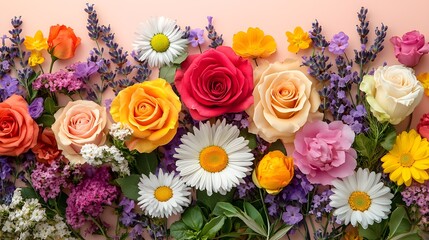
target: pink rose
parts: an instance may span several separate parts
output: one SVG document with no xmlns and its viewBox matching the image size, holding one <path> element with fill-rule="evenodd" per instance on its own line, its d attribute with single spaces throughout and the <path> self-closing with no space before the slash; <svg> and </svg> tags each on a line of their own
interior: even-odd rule
<svg viewBox="0 0 429 240">
<path fill-rule="evenodd" d="M 421 34 L 415 30 L 410 32 L 405 33 L 401 38 L 397 36 L 392 37 L 390 40 L 394 46 L 395 56 L 399 62 L 409 67 L 413 67 L 417 65 L 422 55 L 429 52 L 429 44 L 425 42 L 425 37 Z"/>
<path fill-rule="evenodd" d="M 429 139 L 429 113 L 425 114 L 424 114 L 420 120 L 420 121 L 417 126 L 417 130 L 421 136 L 427 139 Z"/>
<path fill-rule="evenodd" d="M 52 130 L 54 133 L 59 149 L 63 151 L 63 155 L 73 164 L 82 164 L 85 162 L 80 153 L 82 146 L 86 144 L 90 144 L 103 145 L 106 140 L 109 126 L 108 123 L 106 108 L 99 105 L 92 101 L 80 100 L 70 102 L 63 108 L 62 108 L 55 113 L 55 122 L 52 126 Z"/>
<path fill-rule="evenodd" d="M 294 143 L 295 149 L 293 156 L 296 165 L 302 173 L 306 174 L 309 181 L 314 184 L 318 184 L 329 185 L 335 178 L 343 178 L 352 175 L 357 164 L 356 160 L 357 154 L 355 150 L 351 147 L 355 137 L 353 130 L 349 126 L 344 124 L 340 121 L 336 121 L 329 123 L 324 122 L 319 120 L 305 125 L 301 130 L 297 132 Z"/>
<path fill-rule="evenodd" d="M 196 120 L 203 120 L 219 116 L 225 113 L 245 111 L 253 102 L 253 98 L 252 94 L 253 88 L 253 70 L 249 61 L 236 55 L 232 49 L 228 47 L 222 46 L 215 49 L 211 49 L 201 54 L 193 55 L 189 56 L 181 65 L 181 69 L 178 68 L 175 79 L 175 83 L 180 94 L 183 102 L 189 110 L 192 117 Z"/>
</svg>

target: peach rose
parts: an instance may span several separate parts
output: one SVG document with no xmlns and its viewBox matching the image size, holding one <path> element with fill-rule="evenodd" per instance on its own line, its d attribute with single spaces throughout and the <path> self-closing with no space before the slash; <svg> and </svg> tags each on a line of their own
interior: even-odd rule
<svg viewBox="0 0 429 240">
<path fill-rule="evenodd" d="M 59 150 L 57 144 L 54 133 L 53 132 L 50 128 L 45 128 L 39 135 L 37 140 L 37 144 L 31 149 L 32 151 L 35 155 L 37 161 L 43 163 L 48 163 L 50 164 L 58 158 L 61 154 L 61 150 Z"/>
<path fill-rule="evenodd" d="M 254 70 L 255 87 L 253 92 L 254 100 L 254 104 L 247 111 L 251 120 L 249 128 L 249 132 L 260 135 L 265 140 L 269 142 L 274 142 L 280 138 L 284 143 L 289 143 L 293 142 L 295 133 L 308 121 L 318 119 L 322 119 L 322 114 L 317 111 L 320 104 L 320 98 L 311 81 L 305 73 L 298 60 L 287 60 L 284 62 L 276 62 L 269 65 L 266 61 Z"/>
<path fill-rule="evenodd" d="M 82 164 L 85 162 L 80 153 L 82 146 L 86 144 L 104 145 L 108 131 L 108 122 L 106 108 L 99 105 L 94 102 L 85 100 L 79 100 L 77 101 L 70 102 L 64 107 L 57 111 L 54 116 L 56 120 L 52 127 L 59 149 L 63 151 L 63 155 L 73 164 Z"/>
<path fill-rule="evenodd" d="M 17 156 L 26 152 L 36 144 L 39 130 L 37 123 L 31 117 L 28 110 L 28 105 L 22 96 L 17 95 L 13 95 L 3 102 L 0 102 L 0 155 L 11 156 Z"/>
<path fill-rule="evenodd" d="M 151 152 L 159 146 L 169 143 L 176 134 L 178 125 L 178 118 L 181 107 L 181 103 L 178 96 L 174 92 L 170 84 L 163 79 L 156 79 L 133 85 L 119 92 L 112 102 L 110 112 L 114 121 L 119 122 L 130 127 L 133 131 L 132 138 L 125 143 L 130 150 L 136 150 L 140 152 Z"/>
<path fill-rule="evenodd" d="M 64 25 L 54 25 L 56 26 L 51 26 L 48 39 L 48 52 L 55 57 L 59 59 L 69 59 L 73 57 L 75 53 L 77 46 L 81 43 L 81 39 L 75 35 L 73 29 Z"/>
</svg>

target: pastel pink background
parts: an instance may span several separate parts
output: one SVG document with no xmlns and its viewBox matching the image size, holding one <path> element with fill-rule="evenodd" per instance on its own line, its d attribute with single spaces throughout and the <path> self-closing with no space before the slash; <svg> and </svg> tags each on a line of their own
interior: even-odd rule
<svg viewBox="0 0 429 240">
<path fill-rule="evenodd" d="M 388 40 L 391 36 L 400 35 L 412 30 L 418 30 L 429 38 L 429 19 L 427 11 L 429 2 L 422 0 L 409 0 L 405 1 L 393 0 L 376 1 L 366 0 L 357 1 L 335 0 L 292 1 L 288 0 L 264 1 L 249 0 L 245 1 L 233 0 L 216 0 L 206 1 L 184 0 L 156 0 L 146 1 L 128 0 L 112 1 L 92 0 L 99 16 L 100 23 L 111 26 L 112 32 L 116 33 L 115 38 L 120 45 L 130 52 L 138 24 L 152 16 L 158 16 L 162 15 L 176 20 L 179 25 L 183 27 L 189 25 L 193 28 L 205 28 L 207 21 L 206 16 L 213 16 L 216 30 L 223 35 L 225 45 L 231 46 L 233 34 L 239 31 L 245 31 L 249 27 L 258 27 L 274 37 L 277 43 L 278 51 L 269 60 L 283 60 L 287 58 L 300 58 L 303 53 L 311 54 L 307 51 L 297 55 L 287 52 L 288 43 L 285 35 L 285 31 L 292 31 L 297 25 L 308 31 L 316 18 L 323 27 L 323 31 L 328 40 L 336 33 L 343 31 L 351 38 L 351 49 L 359 47 L 357 34 L 355 28 L 358 23 L 356 14 L 362 6 L 369 8 L 368 18 L 370 22 L 371 32 L 382 23 L 389 26 L 384 49 L 373 66 L 376 67 L 387 61 L 388 65 L 399 64 L 394 57 L 392 44 Z M 50 25 L 62 24 L 72 27 L 78 36 L 82 37 L 82 43 L 78 50 L 75 58 L 57 65 L 55 69 L 78 60 L 85 60 L 89 51 L 96 45 L 88 37 L 86 27 L 87 14 L 83 10 L 87 1 L 77 0 L 72 1 L 52 0 L 37 1 L 19 0 L 2 1 L 2 14 L 0 14 L 0 34 L 6 34 L 10 27 L 10 19 L 14 16 L 21 16 L 24 22 L 22 36 L 28 35 L 33 36 L 37 30 L 41 30 L 47 38 Z M 416 125 L 422 114 L 429 111 L 429 98 L 425 96 L 415 112 L 412 126 Z M 419 64 L 415 69 L 417 74 L 429 71 L 429 56 L 424 56 Z M 349 51 L 347 56 L 352 57 L 354 52 Z M 208 48 L 205 43 L 203 49 Z M 401 126 L 407 125 L 403 122 Z"/>
</svg>

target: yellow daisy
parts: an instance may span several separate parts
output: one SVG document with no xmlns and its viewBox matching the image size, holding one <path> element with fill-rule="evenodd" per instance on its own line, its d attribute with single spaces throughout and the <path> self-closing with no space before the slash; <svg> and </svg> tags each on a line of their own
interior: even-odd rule
<svg viewBox="0 0 429 240">
<path fill-rule="evenodd" d="M 417 78 L 422 84 L 424 88 L 425 95 L 428 96 L 429 96 L 429 73 L 427 72 L 420 74 L 417 76 Z"/>
<path fill-rule="evenodd" d="M 238 32 L 239 33 L 234 34 L 232 47 L 235 53 L 240 56 L 246 58 L 265 58 L 273 54 L 276 50 L 276 43 L 273 37 L 269 35 L 265 35 L 261 29 L 257 28 L 248 28 L 247 33 L 242 31 Z"/>
<path fill-rule="evenodd" d="M 414 129 L 409 132 L 403 132 L 397 136 L 396 141 L 391 151 L 381 158 L 384 173 L 390 173 L 390 179 L 400 185 L 405 184 L 406 186 L 410 186 L 413 179 L 418 182 L 422 183 L 429 178 L 427 171 L 429 168 L 429 143 L 426 139 L 421 137 Z"/>
<path fill-rule="evenodd" d="M 312 41 L 308 33 L 304 31 L 301 27 L 300 28 L 299 26 L 295 28 L 293 33 L 288 31 L 286 33 L 287 38 L 290 45 L 288 47 L 288 51 L 293 52 L 291 53 L 296 53 L 301 49 L 306 49 L 310 47 Z"/>
</svg>

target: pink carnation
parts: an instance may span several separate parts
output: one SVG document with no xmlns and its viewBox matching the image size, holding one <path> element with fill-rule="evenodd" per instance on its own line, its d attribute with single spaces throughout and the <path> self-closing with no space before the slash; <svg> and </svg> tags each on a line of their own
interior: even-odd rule
<svg viewBox="0 0 429 240">
<path fill-rule="evenodd" d="M 352 175 L 357 164 L 356 160 L 357 154 L 355 150 L 351 147 L 355 137 L 355 134 L 351 128 L 340 121 L 334 121 L 329 124 L 322 121 L 316 121 L 311 123 L 307 123 L 301 130 L 297 132 L 294 142 L 295 148 L 293 155 L 295 164 L 302 173 L 306 174 L 309 181 L 314 184 L 318 184 L 329 185 L 336 178 L 343 178 Z"/>
</svg>

